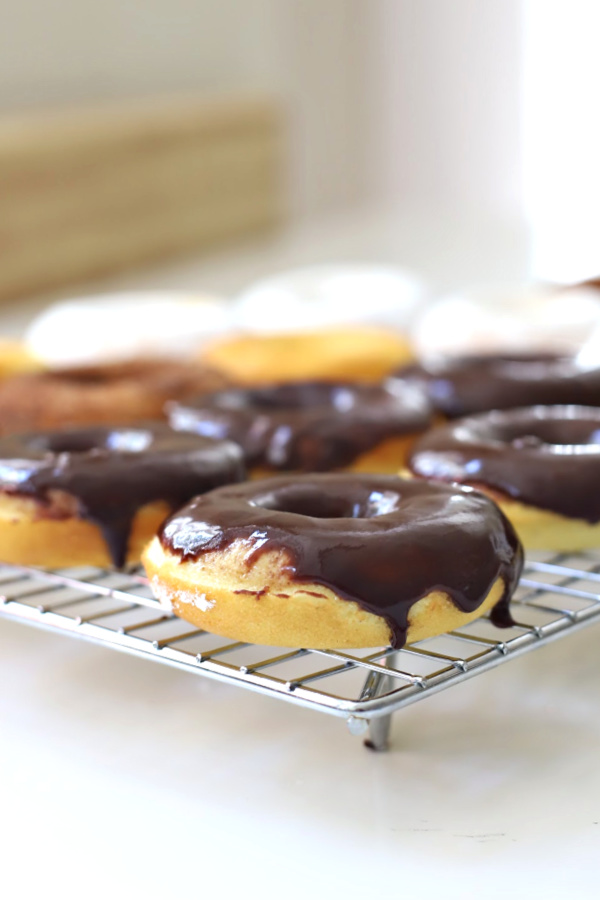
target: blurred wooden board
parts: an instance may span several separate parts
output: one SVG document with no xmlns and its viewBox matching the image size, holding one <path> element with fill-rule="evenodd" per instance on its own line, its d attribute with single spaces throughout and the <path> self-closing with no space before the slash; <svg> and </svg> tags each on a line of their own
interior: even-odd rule
<svg viewBox="0 0 600 900">
<path fill-rule="evenodd" d="M 64 111 L 52 111 L 0 117 L 0 300 L 105 275 L 125 268 L 224 243 L 232 238 L 272 227 L 283 218 L 283 156 L 282 119 L 277 105 L 269 99 L 236 97 L 215 99 L 189 98 L 151 99 L 132 103 Z"/>
</svg>

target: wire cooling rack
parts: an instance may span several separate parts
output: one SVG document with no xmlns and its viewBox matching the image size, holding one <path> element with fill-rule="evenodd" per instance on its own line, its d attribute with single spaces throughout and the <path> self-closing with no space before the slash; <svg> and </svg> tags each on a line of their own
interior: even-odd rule
<svg viewBox="0 0 600 900">
<path fill-rule="evenodd" d="M 499 630 L 485 617 L 448 634 L 394 650 L 390 648 L 350 651 L 274 648 L 235 642 L 204 632 L 167 613 L 152 596 L 147 580 L 139 570 L 125 574 L 91 568 L 54 571 L 0 565 L 0 615 L 55 631 L 69 633 L 129 653 L 345 718 L 352 733 L 361 735 L 370 728 L 369 747 L 385 748 L 392 712 L 496 666 L 600 618 L 600 550 L 576 556 L 543 554 L 528 559 L 512 605 L 515 627 Z"/>
</svg>

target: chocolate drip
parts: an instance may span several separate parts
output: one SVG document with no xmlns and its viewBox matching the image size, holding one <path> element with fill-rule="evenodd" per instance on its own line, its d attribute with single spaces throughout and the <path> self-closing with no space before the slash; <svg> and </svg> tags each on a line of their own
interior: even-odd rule
<svg viewBox="0 0 600 900">
<path fill-rule="evenodd" d="M 40 514 L 58 518 L 74 514 L 71 504 L 56 499 L 63 494 L 76 500 L 76 514 L 95 523 L 103 532 L 114 566 L 124 565 L 132 522 L 139 508 L 154 501 L 165 501 L 173 510 L 196 495 L 228 483 L 243 480 L 244 470 L 239 448 L 233 444 L 175 432 L 166 425 L 153 423 L 123 428 L 91 428 L 6 437 L 0 440 L 0 492 L 36 498 L 41 505 Z"/>
<path fill-rule="evenodd" d="M 452 418 L 498 409 L 506 409 L 537 405 L 576 404 L 600 407 L 600 368 L 585 368 L 577 364 L 576 358 L 550 354 L 524 355 L 509 355 L 468 356 L 444 359 L 407 367 L 396 373 L 396 378 L 420 385 L 426 389 L 433 405 L 437 410 Z"/>
<path fill-rule="evenodd" d="M 208 436 L 231 439 L 242 446 L 248 465 L 291 471 L 326 471 L 345 466 L 386 439 L 425 430 L 431 419 L 430 405 L 422 389 L 400 383 L 388 386 L 304 382 L 254 389 L 224 391 L 200 397 L 194 401 L 174 402 L 167 406 L 172 427 Z"/>
<path fill-rule="evenodd" d="M 198 498 L 167 520 L 158 535 L 164 548 L 185 560 L 195 560 L 208 551 L 221 550 L 236 540 L 248 543 L 247 565 L 269 550 L 284 549 L 290 560 L 287 571 L 296 583 L 325 585 L 344 598 L 385 619 L 390 629 L 394 648 L 405 644 L 410 609 L 418 600 L 433 591 L 444 591 L 458 608 L 469 613 L 479 608 L 498 577 L 504 581 L 505 591 L 496 609 L 496 622 L 509 625 L 508 603 L 522 568 L 522 550 L 512 527 L 494 504 L 484 496 L 469 489 L 386 476 L 358 476 L 339 474 L 278 478 L 220 489 Z"/>
<path fill-rule="evenodd" d="M 415 474 L 425 477 L 488 487 L 529 505 L 593 523 L 600 522 L 600 409 L 572 406 L 541 406 L 470 417 L 431 431 L 417 442 L 410 455 L 408 465 Z"/>
</svg>

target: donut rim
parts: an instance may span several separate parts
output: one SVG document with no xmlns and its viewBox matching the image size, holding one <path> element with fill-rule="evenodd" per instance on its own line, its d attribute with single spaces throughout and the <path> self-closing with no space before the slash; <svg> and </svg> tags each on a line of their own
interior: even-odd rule
<svg viewBox="0 0 600 900">
<path fill-rule="evenodd" d="M 468 488 L 431 484 L 423 489 L 411 481 L 373 475 L 360 479 L 341 474 L 278 478 L 220 489 L 190 503 L 167 521 L 142 557 L 156 596 L 179 615 L 208 630 L 238 640 L 283 646 L 367 647 L 418 640 L 460 627 L 508 598 L 520 570 L 521 549 L 510 525 L 492 502 Z M 458 546 L 447 543 L 446 528 L 455 526 Z M 457 551 L 461 548 L 479 570 L 478 575 Z M 304 611 L 312 609 L 313 623 L 308 622 Z"/>
<path fill-rule="evenodd" d="M 280 647 L 322 649 L 358 649 L 390 646 L 393 633 L 385 619 L 361 608 L 357 602 L 347 599 L 320 583 L 308 582 L 300 584 L 284 576 L 289 561 L 284 552 L 272 551 L 264 554 L 257 565 L 248 571 L 244 564 L 248 548 L 244 541 L 233 542 L 226 550 L 209 552 L 198 560 L 182 562 L 179 556 L 164 549 L 156 536 L 143 552 L 142 559 L 153 593 L 165 609 L 206 631 L 236 641 Z M 503 596 L 506 586 L 499 576 L 477 609 L 469 613 L 462 612 L 445 592 L 433 590 L 414 603 L 410 610 L 406 644 L 412 643 L 457 629 L 489 612 Z"/>
</svg>

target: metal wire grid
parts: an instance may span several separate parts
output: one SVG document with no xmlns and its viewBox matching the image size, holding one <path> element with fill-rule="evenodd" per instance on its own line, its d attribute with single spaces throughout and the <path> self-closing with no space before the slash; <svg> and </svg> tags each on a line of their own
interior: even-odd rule
<svg viewBox="0 0 600 900">
<path fill-rule="evenodd" d="M 75 634 L 97 643 L 326 712 L 347 718 L 352 732 L 361 733 L 370 719 L 373 724 L 400 708 L 500 664 L 600 618 L 600 551 L 576 556 L 541 554 L 528 560 L 512 606 L 515 625 L 509 629 L 497 630 L 486 617 L 454 632 L 397 650 L 386 648 L 345 652 L 264 647 L 226 640 L 200 630 L 166 612 L 152 596 L 146 579 L 139 571 L 123 574 L 88 568 L 50 572 L 23 567 L 0 566 L 0 613 L 7 617 L 56 631 Z"/>
</svg>

